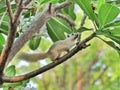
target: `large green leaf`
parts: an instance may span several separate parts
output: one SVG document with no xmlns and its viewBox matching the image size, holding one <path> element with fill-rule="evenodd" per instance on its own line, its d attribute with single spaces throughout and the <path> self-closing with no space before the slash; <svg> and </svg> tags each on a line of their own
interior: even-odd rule
<svg viewBox="0 0 120 90">
<path fill-rule="evenodd" d="M 96 19 L 95 16 L 95 15 L 90 4 L 90 0 L 72 0 L 77 3 L 81 8 L 87 15 L 87 17 L 88 15 L 90 19 L 94 21 Z"/>
<path fill-rule="evenodd" d="M 108 37 L 120 45 L 120 36 L 106 36 Z"/>
<path fill-rule="evenodd" d="M 105 3 L 105 0 L 99 0 L 97 7 L 98 12 L 99 10 L 101 6 L 101 5 Z"/>
<path fill-rule="evenodd" d="M 62 9 L 61 12 L 68 17 L 73 20 L 77 19 L 76 18 L 76 16 L 74 10 L 74 4 L 71 5 Z"/>
<path fill-rule="evenodd" d="M 3 21 L 0 26 L 0 33 L 2 33 L 6 35 L 8 34 L 8 22 L 5 22 Z"/>
<path fill-rule="evenodd" d="M 100 30 L 95 33 L 98 35 L 103 35 L 111 39 L 117 43 L 120 44 L 120 28 L 115 28 L 110 30 L 108 29 L 109 30 L 100 31 Z"/>
<path fill-rule="evenodd" d="M 50 18 L 52 19 L 47 22 L 47 27 L 48 33 L 51 38 L 54 42 L 62 39 L 66 39 L 65 38 L 64 32 L 69 33 L 71 33 L 71 29 L 69 25 L 63 20 L 59 18 Z"/>
<path fill-rule="evenodd" d="M 116 7 L 110 4 L 106 4 L 108 3 L 101 5 L 98 15 L 99 21 L 101 25 L 102 26 L 108 23 L 109 23 L 115 19 L 120 12 L 120 10 Z"/>
<path fill-rule="evenodd" d="M 0 54 L 1 54 L 3 47 L 4 46 L 0 46 Z"/>
<path fill-rule="evenodd" d="M 6 5 L 4 1 L 0 1 L 0 33 L 2 33 L 6 35 L 7 35 L 8 31 L 7 33 L 8 29 L 9 21 L 9 17 L 7 13 L 7 10 Z M 12 12 L 13 11 L 15 11 L 16 7 L 15 3 L 11 3 Z"/>
<path fill-rule="evenodd" d="M 119 55 L 120 53 L 120 48 L 118 46 L 117 47 L 113 41 L 107 41 L 99 37 L 99 39 L 100 39 L 106 43 L 107 44 L 118 52 Z"/>
<path fill-rule="evenodd" d="M 5 0 L 4 1 L 2 0 L 0 1 L 0 13 L 2 12 L 2 13 L 5 12 L 6 9 Z M 3 12 L 2 11 L 3 11 Z"/>
<path fill-rule="evenodd" d="M 2 34 L 0 32 L 0 54 L 1 54 L 3 47 L 3 46 L 5 42 L 5 40 Z"/>
<path fill-rule="evenodd" d="M 0 32 L 0 46 L 4 46 L 3 45 L 5 42 L 5 40 L 2 34 Z"/>
<path fill-rule="evenodd" d="M 120 28 L 113 28 L 115 29 L 107 30 L 104 32 L 109 32 L 111 34 L 109 35 L 115 36 L 119 36 L 120 38 Z"/>
<path fill-rule="evenodd" d="M 104 26 L 105 28 L 110 27 L 120 27 L 120 20 L 119 19 L 117 20 L 112 21 L 114 22 L 109 23 Z"/>
</svg>

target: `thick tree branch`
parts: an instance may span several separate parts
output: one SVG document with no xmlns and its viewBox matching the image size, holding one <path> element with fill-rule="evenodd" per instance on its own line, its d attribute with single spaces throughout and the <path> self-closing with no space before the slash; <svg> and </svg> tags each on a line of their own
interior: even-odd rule
<svg viewBox="0 0 120 90">
<path fill-rule="evenodd" d="M 53 68 L 58 65 L 66 61 L 67 60 L 79 51 L 87 47 L 86 45 L 86 47 L 84 46 L 87 42 L 95 37 L 95 33 L 92 34 L 82 41 L 80 42 L 82 43 L 80 43 L 72 50 L 67 54 L 62 57 L 55 62 L 53 62 L 47 65 L 36 70 L 31 72 L 24 75 L 17 76 L 13 77 L 2 76 L 2 80 L 5 82 L 16 82 L 28 79 L 33 77 L 46 71 Z"/>
<path fill-rule="evenodd" d="M 10 3 L 8 0 L 6 0 L 6 4 L 8 13 L 10 18 L 10 22 L 8 35 L 7 40 L 5 47 L 4 47 L 0 57 L 0 68 L 1 66 L 0 70 L 0 74 L 2 74 L 5 66 L 5 64 L 7 60 L 9 54 L 11 50 L 11 48 L 13 44 L 15 38 L 15 34 L 17 29 L 17 22 L 14 22 L 11 8 Z M 16 21 L 18 19 L 17 17 Z M 20 2 L 20 4 L 21 4 L 21 3 Z M 18 10 L 19 10 L 19 9 L 18 8 Z"/>
<path fill-rule="evenodd" d="M 34 33 L 38 32 L 43 25 L 53 16 L 56 15 L 57 12 L 55 11 L 58 11 L 63 8 L 71 4 L 71 2 L 67 2 L 63 3 L 57 7 L 53 8 L 55 7 L 51 7 L 51 9 L 49 12 L 49 8 L 46 8 L 36 20 L 28 29 L 26 29 L 24 33 L 15 41 L 10 53 L 7 60 L 9 62 L 7 64 L 10 62 L 15 55 L 23 46 L 34 34 Z"/>
</svg>

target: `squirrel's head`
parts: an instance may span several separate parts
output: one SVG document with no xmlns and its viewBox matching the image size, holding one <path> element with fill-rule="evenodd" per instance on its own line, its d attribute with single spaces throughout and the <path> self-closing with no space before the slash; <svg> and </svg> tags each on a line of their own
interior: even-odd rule
<svg viewBox="0 0 120 90">
<path fill-rule="evenodd" d="M 71 33 L 73 34 L 69 34 L 68 33 L 67 38 L 73 41 L 77 39 L 78 38 L 78 34 L 76 33 Z"/>
</svg>

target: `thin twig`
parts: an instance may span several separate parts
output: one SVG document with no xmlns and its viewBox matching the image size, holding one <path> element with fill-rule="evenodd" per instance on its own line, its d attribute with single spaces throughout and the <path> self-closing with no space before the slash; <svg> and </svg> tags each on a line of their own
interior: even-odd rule
<svg viewBox="0 0 120 90">
<path fill-rule="evenodd" d="M 71 27 L 74 27 L 75 25 L 74 21 L 73 21 L 64 15 L 59 13 L 55 16 L 57 16 L 61 18 L 67 22 Z"/>
<path fill-rule="evenodd" d="M 86 44 L 84 43 L 88 43 L 87 42 L 95 37 L 95 33 L 94 33 L 92 34 L 83 40 L 81 43 L 68 53 L 59 59 L 55 62 L 53 62 L 36 70 L 26 74 L 18 76 L 12 77 L 2 76 L 2 80 L 5 82 L 16 82 L 28 79 L 33 77 L 44 72 L 49 70 L 62 63 L 69 59 L 71 57 L 79 51 L 85 48 L 87 48 L 82 46 Z"/>
<path fill-rule="evenodd" d="M 81 21 L 79 29 L 81 29 L 85 23 L 86 17 L 87 17 L 85 13 L 84 14 Z M 78 44 L 80 42 L 81 38 L 81 33 L 79 33 Z"/>
<path fill-rule="evenodd" d="M 86 17 L 87 17 L 85 13 L 84 14 L 81 21 L 80 26 L 80 28 L 84 26 L 83 25 L 85 24 Z"/>
<path fill-rule="evenodd" d="M 64 2 L 61 4 L 55 7 L 55 11 L 57 12 L 63 8 L 70 5 L 71 4 L 73 3 L 71 2 L 65 1 L 67 2 Z"/>
<path fill-rule="evenodd" d="M 52 3 L 50 3 L 49 6 L 48 10 L 49 9 L 48 11 L 50 12 L 51 15 L 53 13 L 52 10 L 53 12 L 52 7 Z"/>
<path fill-rule="evenodd" d="M 11 7 L 9 0 L 6 0 L 7 10 L 8 13 L 11 21 L 11 23 L 13 19 L 13 15 Z"/>
<path fill-rule="evenodd" d="M 26 6 L 32 2 L 34 0 L 27 0 L 23 3 L 24 5 L 25 6 Z"/>
<path fill-rule="evenodd" d="M 17 6 L 17 9 L 15 13 L 14 14 L 13 19 L 13 23 L 16 23 L 17 24 L 20 16 L 23 9 L 22 10 L 23 4 L 23 0 L 20 0 Z"/>
</svg>

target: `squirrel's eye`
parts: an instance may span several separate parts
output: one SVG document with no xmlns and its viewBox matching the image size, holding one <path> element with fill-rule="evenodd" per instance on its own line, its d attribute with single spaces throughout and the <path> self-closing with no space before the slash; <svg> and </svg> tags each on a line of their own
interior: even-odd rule
<svg viewBox="0 0 120 90">
<path fill-rule="evenodd" d="M 67 35 L 67 37 L 70 37 L 70 35 Z"/>
</svg>

